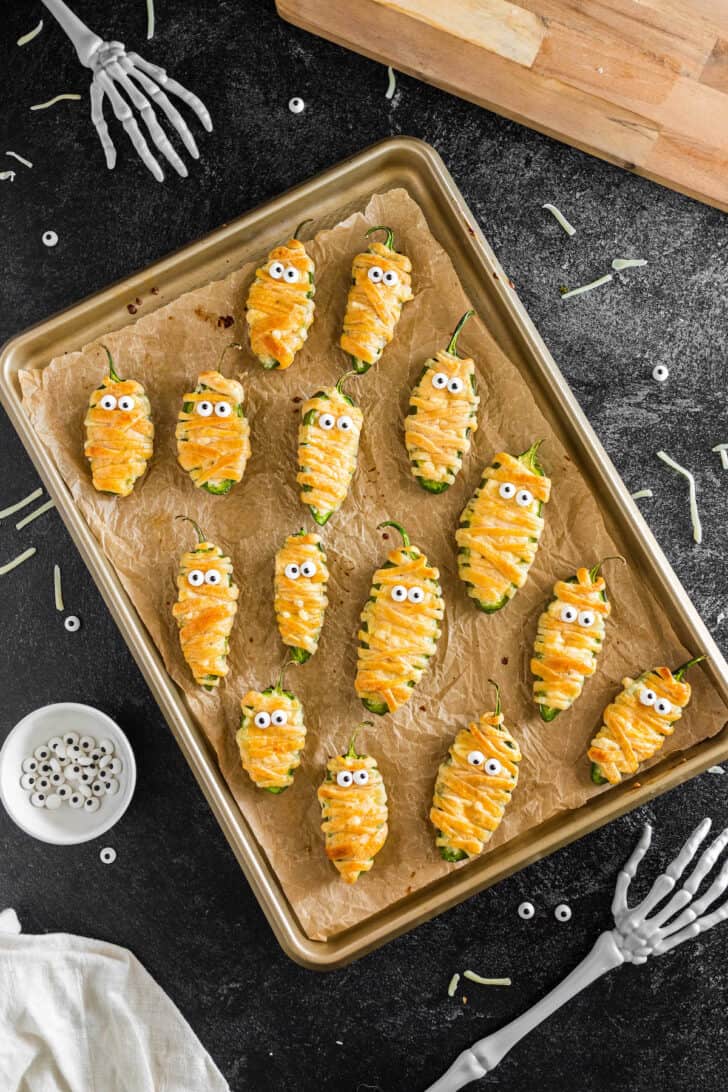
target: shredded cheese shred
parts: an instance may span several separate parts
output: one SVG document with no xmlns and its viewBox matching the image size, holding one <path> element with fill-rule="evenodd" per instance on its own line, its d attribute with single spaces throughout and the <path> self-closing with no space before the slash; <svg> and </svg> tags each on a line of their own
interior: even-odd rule
<svg viewBox="0 0 728 1092">
<path fill-rule="evenodd" d="M 44 491 L 39 487 L 17 502 L 6 508 L 0 510 L 0 520 L 9 517 L 30 504 L 41 496 Z"/>
<path fill-rule="evenodd" d="M 689 500 L 690 512 L 694 541 L 699 545 L 702 541 L 702 528 L 697 505 L 697 493 L 695 479 L 692 473 L 676 462 L 666 453 L 666 452 L 659 450 L 656 455 L 667 465 L 687 479 L 689 484 Z"/>
<path fill-rule="evenodd" d="M 64 603 L 62 593 L 61 571 L 59 566 L 55 563 L 54 568 L 54 597 L 55 607 L 57 611 L 62 612 L 64 611 Z"/>
</svg>

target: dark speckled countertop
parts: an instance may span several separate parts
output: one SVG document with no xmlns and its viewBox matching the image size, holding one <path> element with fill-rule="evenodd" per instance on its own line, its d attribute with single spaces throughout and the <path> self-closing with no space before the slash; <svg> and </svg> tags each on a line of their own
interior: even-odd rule
<svg viewBox="0 0 728 1092">
<path fill-rule="evenodd" d="M 386 100 L 387 70 L 282 23 L 271 0 L 166 0 L 157 4 L 157 36 L 147 44 L 143 0 L 112 5 L 76 0 L 77 11 L 104 37 L 124 40 L 200 94 L 213 114 L 215 132 L 199 138 L 202 155 L 188 177 L 156 185 L 112 123 L 120 157 L 115 172 L 107 172 L 88 115 L 88 77 L 53 21 L 22 51 L 13 43 L 41 17 L 39 4 L 7 0 L 2 30 L 3 144 L 35 162 L 32 172 L 0 156 L 1 169 L 17 169 L 15 183 L 0 182 L 0 341 L 141 267 L 379 139 L 395 134 L 417 135 L 436 146 L 629 488 L 655 490 L 642 511 L 721 647 L 728 641 L 728 578 L 725 565 L 727 474 L 709 448 L 728 438 L 726 219 L 724 215 L 402 76 L 393 101 Z M 104 938 L 131 948 L 174 999 L 237 1092 L 420 1092 L 463 1047 L 522 1011 L 569 970 L 606 925 L 615 876 L 645 818 L 657 823 L 655 864 L 664 862 L 703 814 L 728 822 L 728 778 L 707 774 L 484 893 L 345 970 L 324 976 L 300 969 L 281 953 L 180 753 L 59 519 L 53 512 L 22 533 L 0 524 L 2 561 L 33 542 L 38 556 L 0 584 L 3 649 L 0 740 L 29 709 L 54 700 L 83 700 L 110 712 L 130 735 L 139 765 L 138 791 L 125 820 L 107 838 L 119 853 L 113 868 L 100 865 L 97 843 L 63 851 L 31 841 L 0 814 L 0 905 L 15 905 L 27 932 L 65 931 Z M 482 1086 L 548 1092 L 725 1090 L 728 925 L 643 968 L 626 967 L 596 984 L 522 1043 Z M 33 489 L 38 479 L 6 419 L 1 416 L 1 506 Z M 615 255 L 645 256 L 650 263 L 579 299 L 560 302 L 558 284 L 580 284 L 600 274 Z M 705 536 L 701 548 L 691 542 L 686 483 L 655 459 L 660 446 L 696 472 Z M 468 966 L 514 979 L 512 989 L 467 988 L 467 1002 L 445 995 L 450 975 Z M 66 600 L 85 621 L 79 636 L 66 635 L 52 606 L 52 563 L 62 566 Z M 28 105 L 65 90 L 82 92 L 83 101 L 32 114 Z M 560 205 L 580 230 L 571 241 L 540 206 L 547 200 Z M 534 922 L 521 922 L 515 908 L 526 897 L 538 907 Z M 573 906 L 572 922 L 558 925 L 552 911 L 561 900 Z M 655 362 L 668 364 L 671 379 L 661 387 L 650 378 Z M 286 105 L 293 94 L 305 98 L 305 113 L 293 117 Z M 60 244 L 50 251 L 40 241 L 45 229 L 57 230 Z"/>
</svg>

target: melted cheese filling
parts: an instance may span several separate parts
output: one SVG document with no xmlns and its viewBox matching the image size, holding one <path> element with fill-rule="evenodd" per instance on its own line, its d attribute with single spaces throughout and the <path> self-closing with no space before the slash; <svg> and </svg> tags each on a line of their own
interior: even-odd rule
<svg viewBox="0 0 728 1092">
<path fill-rule="evenodd" d="M 286 244 L 274 248 L 269 254 L 265 265 L 257 269 L 255 279 L 249 291 L 246 307 L 246 317 L 252 351 L 264 366 L 288 368 L 305 341 L 314 318 L 313 279 L 315 265 L 300 241 L 291 238 Z M 277 280 L 270 276 L 269 267 L 275 261 L 297 268 L 299 280 L 291 284 L 283 279 Z"/>
<path fill-rule="evenodd" d="M 375 760 L 369 755 L 333 757 L 327 764 L 327 776 L 317 793 L 322 810 L 322 829 L 325 839 L 325 853 L 335 866 L 346 884 L 354 884 L 361 873 L 371 871 L 375 855 L 382 849 L 388 834 L 388 814 L 386 790 Z M 340 786 L 335 778 L 341 770 L 354 771 L 365 768 L 370 775 L 367 785 Z"/>
<path fill-rule="evenodd" d="M 410 274 L 412 268 L 410 259 L 379 242 L 373 242 L 368 252 L 358 254 L 354 259 L 352 269 L 352 283 L 349 290 L 340 344 L 343 350 L 353 357 L 370 364 L 375 363 L 391 340 L 400 317 L 403 303 L 408 301 L 413 297 Z M 369 280 L 368 273 L 376 265 L 385 272 L 392 270 L 398 274 L 398 283 L 390 286 L 381 281 L 375 284 Z"/>
<path fill-rule="evenodd" d="M 178 460 L 181 467 L 188 472 L 197 487 L 205 485 L 218 486 L 226 481 L 238 482 L 242 479 L 250 455 L 249 424 L 243 413 L 244 390 L 239 382 L 226 378 L 216 371 L 200 373 L 196 390 L 185 394 L 176 429 Z M 197 404 L 206 400 L 215 405 L 226 401 L 233 410 L 228 417 L 219 417 L 214 413 L 205 418 L 196 412 Z"/>
<path fill-rule="evenodd" d="M 580 695 L 586 678 L 594 673 L 598 654 L 605 638 L 605 622 L 610 612 L 610 604 L 601 596 L 606 584 L 600 575 L 592 584 L 589 569 L 579 568 L 576 582 L 557 581 L 554 587 L 554 598 L 540 617 L 534 648 L 535 654 L 531 661 L 531 671 L 536 678 L 533 685 L 534 701 L 538 704 L 561 710 L 568 709 Z M 579 626 L 578 619 L 572 623 L 563 620 L 560 615 L 565 605 L 573 606 L 578 612 L 591 611 L 594 615 L 594 624 L 589 627 Z"/>
<path fill-rule="evenodd" d="M 114 381 L 108 376 L 100 388 L 93 391 L 85 418 L 86 439 L 83 451 L 90 463 L 93 485 L 99 491 L 128 496 L 132 491 L 136 480 L 145 472 L 147 463 L 153 452 L 154 427 L 151 418 L 151 408 L 143 386 L 134 380 Z M 99 404 L 104 395 L 111 393 L 118 400 L 125 395 L 134 398 L 133 409 L 126 411 L 120 409 L 104 410 Z"/>
<path fill-rule="evenodd" d="M 302 422 L 299 428 L 297 482 L 301 487 L 300 500 L 321 514 L 333 513 L 338 510 L 345 499 L 356 467 L 363 417 L 362 410 L 348 402 L 335 387 L 322 392 L 320 397 L 314 396 L 305 402 L 302 409 Z M 337 420 L 344 415 L 351 417 L 352 427 L 346 431 L 337 427 L 327 430 L 320 427 L 318 421 L 322 413 L 329 413 Z M 311 424 L 304 424 L 309 413 L 315 416 Z"/>
<path fill-rule="evenodd" d="M 520 749 L 505 725 L 502 714 L 486 713 L 476 722 L 458 732 L 450 748 L 448 758 L 440 765 L 434 792 L 430 818 L 437 831 L 436 846 L 465 852 L 469 856 L 479 855 L 500 824 L 518 779 L 518 763 L 522 760 Z M 468 754 L 477 749 L 487 759 L 497 759 L 501 766 L 500 773 L 493 775 L 486 773 L 484 764 L 477 767 L 468 763 Z"/>
<path fill-rule="evenodd" d="M 298 699 L 274 688 L 269 694 L 250 690 L 241 701 L 242 723 L 236 735 L 242 765 L 255 785 L 263 789 L 285 789 L 292 783 L 295 770 L 299 767 L 306 738 L 306 729 L 303 718 L 303 709 Z M 283 708 L 288 714 L 287 724 L 279 726 L 271 724 L 265 728 L 255 726 L 255 715 L 262 711 L 270 713 Z"/>
<path fill-rule="evenodd" d="M 203 542 L 196 549 L 182 555 L 177 581 L 178 598 L 171 611 L 178 624 L 180 643 L 184 656 L 198 685 L 217 686 L 228 671 L 227 658 L 230 635 L 237 610 L 238 588 L 232 581 L 232 563 L 219 547 L 209 542 Z M 204 583 L 196 588 L 189 584 L 188 575 L 194 569 L 205 573 L 212 569 L 221 574 L 221 583 L 214 585 Z"/>
<path fill-rule="evenodd" d="M 661 748 L 665 739 L 673 733 L 675 724 L 690 700 L 691 688 L 688 683 L 674 679 L 668 667 L 660 667 L 635 681 L 628 678 L 622 680 L 623 689 L 605 710 L 602 727 L 592 741 L 588 754 L 589 759 L 598 766 L 602 775 L 612 784 L 620 783 L 623 776 L 633 774 L 642 762 L 654 756 Z M 673 708 L 667 716 L 660 716 L 653 706 L 643 705 L 638 695 L 646 688 L 654 691 L 658 698 L 666 698 Z"/>
<path fill-rule="evenodd" d="M 460 526 L 455 535 L 458 546 L 458 570 L 461 579 L 468 585 L 468 594 L 483 606 L 494 608 L 511 598 L 525 582 L 536 554 L 544 523 L 538 512 L 539 504 L 547 503 L 550 493 L 550 479 L 533 472 L 517 458 L 505 453 L 498 453 L 494 464 L 484 470 L 481 483 L 461 515 Z M 504 481 L 513 484 L 517 490 L 528 489 L 534 498 L 528 506 L 520 507 L 514 497 L 506 500 L 499 495 L 499 487 Z"/>
<path fill-rule="evenodd" d="M 470 437 L 477 428 L 477 410 L 480 400 L 473 388 L 475 371 L 473 359 L 459 357 L 441 350 L 427 363 L 425 373 L 414 389 L 410 398 L 408 415 L 405 419 L 405 443 L 409 454 L 413 476 L 427 480 L 451 484 L 462 466 L 463 458 L 470 448 Z M 459 378 L 463 385 L 462 391 L 455 393 L 433 387 L 432 380 L 436 373 L 442 373 L 450 379 Z"/>
<path fill-rule="evenodd" d="M 317 649 L 328 601 L 326 591 L 329 575 L 320 537 L 314 532 L 289 536 L 276 556 L 274 586 L 274 605 L 278 627 L 282 641 L 286 646 L 303 649 L 312 655 Z M 316 573 L 310 578 L 300 574 L 295 580 L 286 576 L 285 570 L 288 565 L 295 564 L 300 568 L 306 561 L 316 565 Z"/>
<path fill-rule="evenodd" d="M 372 701 L 384 701 L 391 713 L 411 697 L 414 686 L 418 683 L 437 644 L 444 607 L 438 582 L 439 573 L 416 548 L 399 548 L 387 555 L 390 565 L 374 572 L 371 595 L 362 612 L 355 689 L 360 698 Z M 408 588 L 415 586 L 423 589 L 425 597 L 422 603 L 398 602 L 391 598 L 391 590 L 396 583 Z M 409 556 L 409 551 L 417 555 L 413 558 Z"/>
</svg>

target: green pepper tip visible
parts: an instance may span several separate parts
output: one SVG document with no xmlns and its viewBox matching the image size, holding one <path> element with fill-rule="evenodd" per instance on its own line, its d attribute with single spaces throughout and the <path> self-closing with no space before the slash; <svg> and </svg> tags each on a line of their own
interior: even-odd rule
<svg viewBox="0 0 728 1092">
<path fill-rule="evenodd" d="M 332 512 L 322 513 L 309 505 L 309 509 L 314 520 L 318 525 L 323 527 L 328 521 L 332 514 Z"/>
<path fill-rule="evenodd" d="M 452 335 L 447 347 L 446 352 L 456 357 L 458 356 L 457 349 L 456 347 L 458 338 L 467 320 L 475 314 L 474 309 L 469 309 L 460 319 Z"/>
<path fill-rule="evenodd" d="M 539 707 L 539 712 L 542 720 L 548 723 L 554 720 L 561 711 L 559 709 L 541 704 Z"/>
<path fill-rule="evenodd" d="M 389 249 L 393 249 L 394 235 L 393 229 L 386 226 L 381 225 L 372 227 L 366 231 L 365 235 L 368 237 L 373 233 L 379 231 L 385 231 L 387 234 L 384 245 Z"/>
<path fill-rule="evenodd" d="M 421 487 L 428 492 L 436 495 L 440 494 L 450 487 L 451 482 L 439 482 L 432 480 L 416 477 L 416 480 Z"/>
<path fill-rule="evenodd" d="M 676 669 L 672 672 L 673 676 L 676 681 L 681 681 L 683 677 L 690 667 L 694 666 L 694 665 L 707 659 L 706 654 L 702 654 L 691 659 Z"/>
<path fill-rule="evenodd" d="M 224 479 L 217 485 L 211 482 L 206 482 L 202 484 L 202 488 L 211 495 L 219 496 L 228 494 L 235 483 L 233 479 Z"/>
<path fill-rule="evenodd" d="M 109 375 L 113 382 L 121 382 L 122 380 L 115 370 L 113 359 L 110 351 L 107 346 L 102 344 L 102 347 L 106 353 L 108 361 Z"/>
<path fill-rule="evenodd" d="M 372 713 L 380 716 L 384 715 L 389 711 L 386 702 L 377 701 L 372 699 L 362 699 L 362 703 L 367 710 Z"/>
<path fill-rule="evenodd" d="M 465 851 L 444 846 L 440 846 L 439 849 L 441 856 L 444 860 L 450 863 L 456 863 L 468 857 Z"/>
<path fill-rule="evenodd" d="M 281 793 L 285 791 L 288 786 L 266 786 L 265 791 L 276 795 Z"/>
<path fill-rule="evenodd" d="M 303 664 L 307 662 L 311 655 L 311 653 L 304 649 L 296 647 L 291 647 L 291 653 L 292 661 L 298 664 Z"/>
<path fill-rule="evenodd" d="M 404 548 L 408 548 L 411 544 L 409 536 L 403 526 L 395 521 L 388 520 L 378 524 L 378 529 L 381 529 L 385 527 L 393 527 L 398 531 L 402 538 L 402 544 Z"/>
<path fill-rule="evenodd" d="M 604 777 L 598 764 L 592 761 L 591 766 L 591 779 L 594 784 L 599 785 L 605 784 L 608 779 Z"/>
<path fill-rule="evenodd" d="M 349 353 L 352 364 L 353 371 L 358 375 L 364 374 L 371 368 L 371 364 L 360 359 L 350 354 Z"/>
</svg>

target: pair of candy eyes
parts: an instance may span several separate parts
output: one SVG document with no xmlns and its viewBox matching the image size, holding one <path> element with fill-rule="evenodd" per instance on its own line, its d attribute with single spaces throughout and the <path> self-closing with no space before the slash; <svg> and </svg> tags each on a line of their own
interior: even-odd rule
<svg viewBox="0 0 728 1092">
<path fill-rule="evenodd" d="M 366 785 L 369 781 L 369 772 L 365 769 L 359 769 L 353 772 L 346 770 L 339 771 L 336 778 L 338 786 L 345 787 L 349 787 L 354 783 L 358 785 Z"/>
<path fill-rule="evenodd" d="M 218 570 L 211 569 L 206 572 L 195 569 L 189 572 L 187 579 L 189 584 L 193 587 L 200 587 L 203 583 L 212 586 L 219 586 L 222 582 L 222 575 Z"/>
<path fill-rule="evenodd" d="M 649 707 L 653 706 L 658 715 L 663 716 L 668 716 L 673 710 L 672 704 L 664 698 L 658 698 L 654 691 L 648 688 L 642 688 L 639 694 L 639 699 L 642 705 Z"/>
<path fill-rule="evenodd" d="M 419 604 L 423 602 L 425 597 L 424 590 L 418 586 L 413 586 L 408 589 L 402 585 L 396 585 L 392 587 L 390 594 L 392 599 L 396 602 L 403 602 L 407 600 L 412 603 Z"/>
<path fill-rule="evenodd" d="M 274 261 L 269 268 L 269 274 L 275 280 L 283 280 L 291 284 L 299 281 L 300 277 L 299 271 L 292 265 L 284 266 L 280 261 Z"/>
<path fill-rule="evenodd" d="M 318 418 L 318 426 L 327 431 L 333 429 L 335 425 L 341 431 L 350 431 L 353 427 L 353 421 L 351 417 L 347 415 L 343 415 L 335 419 L 334 414 L 327 413 L 321 413 Z"/>
<path fill-rule="evenodd" d="M 308 578 L 312 578 L 316 574 L 317 570 L 315 563 L 311 561 L 307 561 L 300 565 L 293 563 L 287 564 L 284 571 L 286 577 L 292 580 L 296 580 L 301 576 Z"/>
<path fill-rule="evenodd" d="M 456 394 L 461 393 L 464 389 L 464 385 L 463 380 L 456 376 L 450 378 L 445 373 L 439 372 L 433 375 L 432 380 L 432 384 L 435 389 L 442 390 L 447 389 L 449 393 Z"/>
<path fill-rule="evenodd" d="M 477 768 L 482 768 L 484 772 L 491 776 L 496 776 L 503 771 L 503 766 L 497 759 L 493 758 L 486 759 L 485 755 L 481 751 L 475 750 L 468 753 L 467 762 L 471 765 Z"/>
<path fill-rule="evenodd" d="M 210 417 L 213 413 L 220 418 L 228 418 L 232 413 L 232 407 L 230 403 L 223 401 L 214 403 L 208 400 L 201 400 L 196 405 L 195 412 L 199 415 L 205 417 Z"/>
<path fill-rule="evenodd" d="M 383 271 L 381 267 L 377 266 L 372 266 L 368 271 L 368 278 L 370 282 L 375 284 L 383 282 L 386 286 L 393 286 L 399 283 L 399 279 L 398 274 L 392 270 Z"/>
<path fill-rule="evenodd" d="M 255 726 L 261 729 L 268 728 L 271 724 L 277 727 L 285 725 L 288 721 L 288 713 L 281 708 L 270 713 L 266 711 L 261 711 L 256 714 L 254 718 L 254 722 Z"/>
<path fill-rule="evenodd" d="M 120 396 L 118 400 L 113 394 L 104 394 L 98 404 L 103 410 L 111 411 L 117 408 L 126 412 L 130 411 L 135 407 L 135 402 L 134 398 L 128 395 Z"/>
<path fill-rule="evenodd" d="M 578 622 L 578 625 L 589 629 L 595 623 L 595 614 L 591 611 L 587 610 L 579 612 L 574 606 L 568 605 L 564 605 L 561 610 L 560 615 L 561 620 L 567 623 L 571 623 Z"/>
<path fill-rule="evenodd" d="M 530 505 L 534 498 L 530 491 L 526 489 L 516 490 L 516 486 L 509 482 L 502 482 L 498 489 L 500 497 L 506 500 L 510 500 L 515 496 L 516 503 L 520 506 L 524 507 Z"/>
</svg>

